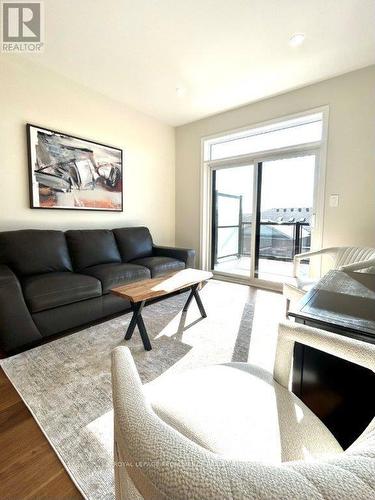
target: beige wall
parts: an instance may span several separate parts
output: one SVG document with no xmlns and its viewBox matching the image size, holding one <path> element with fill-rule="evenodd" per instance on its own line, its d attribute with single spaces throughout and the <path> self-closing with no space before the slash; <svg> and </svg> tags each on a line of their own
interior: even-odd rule
<svg viewBox="0 0 375 500">
<path fill-rule="evenodd" d="M 325 203 L 323 245 L 346 244 L 375 245 L 375 66 L 210 117 L 176 129 L 176 180 L 174 168 L 174 133 L 172 128 L 47 70 L 24 61 L 2 57 L 0 61 L 0 230 L 20 228 L 78 228 L 115 227 L 143 224 L 150 227 L 158 244 L 173 244 L 176 216 L 176 244 L 199 249 L 200 185 L 200 137 L 249 125 L 327 104 L 330 108 L 327 167 L 326 200 L 332 192 L 340 195 L 340 208 L 331 208 Z M 28 180 L 25 123 L 29 122 L 116 146 L 124 149 L 124 213 L 42 210 L 29 210 Z"/>
<path fill-rule="evenodd" d="M 19 59 L 8 60 L 3 56 L 0 61 L 0 230 L 22 228 L 107 228 L 136 225 L 149 226 L 157 243 L 174 244 L 175 212 L 174 192 L 175 188 L 174 168 L 175 158 L 173 128 L 115 102 L 56 74 Z M 27 122 L 118 147 L 124 150 L 124 213 L 44 210 L 29 209 L 28 176 L 25 126 Z"/>
<path fill-rule="evenodd" d="M 323 242 L 323 246 L 340 245 L 362 245 L 375 246 L 375 65 L 364 69 L 278 96 L 194 122 L 176 129 L 176 244 L 199 249 L 200 229 L 200 185 L 201 137 L 242 127 L 271 119 L 325 105 L 329 105 L 329 122 Z M 340 204 L 338 208 L 330 208 L 327 203 L 330 194 L 340 194 Z"/>
</svg>

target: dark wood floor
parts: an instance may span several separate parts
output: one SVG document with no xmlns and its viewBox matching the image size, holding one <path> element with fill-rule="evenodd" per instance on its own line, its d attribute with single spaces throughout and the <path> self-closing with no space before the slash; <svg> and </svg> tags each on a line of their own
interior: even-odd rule
<svg viewBox="0 0 375 500">
<path fill-rule="evenodd" d="M 0 370 L 0 499 L 39 499 L 44 498 L 55 499 L 81 499 L 82 497 L 28 410 L 1 368 Z"/>
</svg>

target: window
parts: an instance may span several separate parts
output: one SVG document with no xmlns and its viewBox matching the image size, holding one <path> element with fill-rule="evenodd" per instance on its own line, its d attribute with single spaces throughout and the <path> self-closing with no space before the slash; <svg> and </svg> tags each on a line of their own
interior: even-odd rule
<svg viewBox="0 0 375 500">
<path fill-rule="evenodd" d="M 275 124 L 259 127 L 236 133 L 232 133 L 221 137 L 205 141 L 204 160 L 209 161 L 216 160 L 267 151 L 320 141 L 322 137 L 322 126 L 323 120 L 322 113 L 317 113 L 310 115 L 279 122 Z"/>
<path fill-rule="evenodd" d="M 263 283 L 270 283 L 278 289 L 278 283 L 288 281 L 293 273 L 293 255 L 321 245 L 325 173 L 326 137 L 328 121 L 328 107 L 321 107 L 307 112 L 274 120 L 268 123 L 261 123 L 238 130 L 203 138 L 202 145 L 202 174 L 201 257 L 202 267 L 213 270 L 216 274 L 222 274 L 252 283 L 262 279 Z M 307 263 L 303 270 L 309 272 Z"/>
</svg>

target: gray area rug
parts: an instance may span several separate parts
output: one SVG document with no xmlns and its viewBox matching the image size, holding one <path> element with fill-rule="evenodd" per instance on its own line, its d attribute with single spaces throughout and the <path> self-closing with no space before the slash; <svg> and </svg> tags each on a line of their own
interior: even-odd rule
<svg viewBox="0 0 375 500">
<path fill-rule="evenodd" d="M 192 303 L 187 315 L 180 313 L 188 294 L 181 294 L 144 308 L 144 318 L 153 346 L 152 351 L 144 351 L 137 328 L 130 342 L 123 339 L 131 314 L 127 314 L 1 361 L 1 366 L 23 399 L 70 475 L 84 496 L 90 499 L 114 499 L 113 470 L 113 434 L 110 365 L 110 353 L 115 346 L 126 345 L 130 347 L 142 380 L 145 384 L 158 377 L 196 367 L 223 362 L 248 360 L 253 316 L 253 305 L 248 302 L 248 287 L 211 281 L 202 291 L 201 295 L 208 314 L 207 319 L 201 320 L 196 305 Z"/>
</svg>

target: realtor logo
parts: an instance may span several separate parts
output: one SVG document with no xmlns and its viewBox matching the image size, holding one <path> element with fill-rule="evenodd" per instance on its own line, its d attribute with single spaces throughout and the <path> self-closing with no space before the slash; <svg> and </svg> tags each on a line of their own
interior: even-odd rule
<svg viewBox="0 0 375 500">
<path fill-rule="evenodd" d="M 1 2 L 2 24 L 2 28 L 1 51 L 13 53 L 16 52 L 41 52 L 44 47 L 44 6 L 42 2 Z"/>
</svg>

